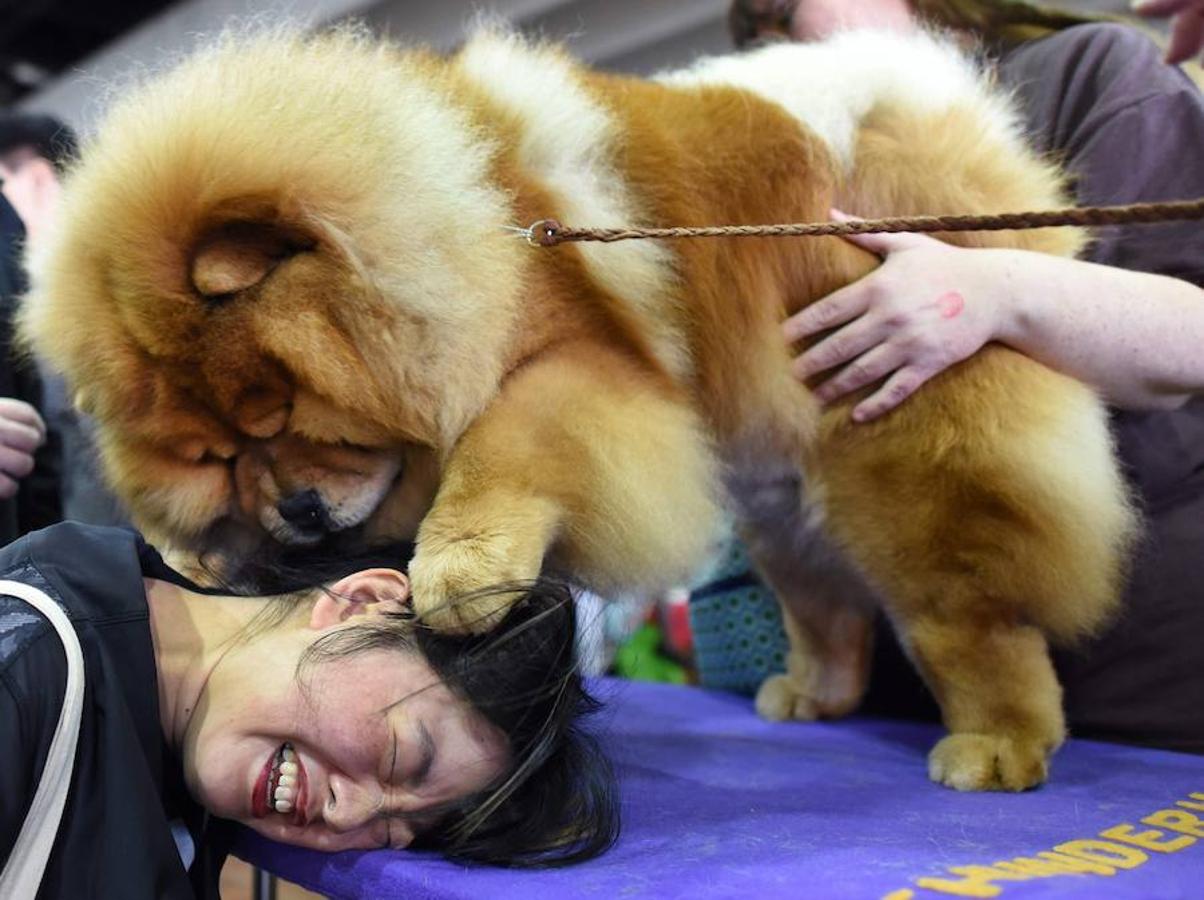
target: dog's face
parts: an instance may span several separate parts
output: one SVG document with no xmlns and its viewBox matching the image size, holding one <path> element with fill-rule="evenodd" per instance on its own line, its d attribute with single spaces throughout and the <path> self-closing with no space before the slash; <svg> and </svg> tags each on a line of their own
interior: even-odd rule
<svg viewBox="0 0 1204 900">
<path fill-rule="evenodd" d="M 357 322 L 338 315 L 343 304 L 381 323 L 385 304 L 358 285 L 342 254 L 311 231 L 242 219 L 198 236 L 187 256 L 191 298 L 149 316 L 144 296 L 118 273 L 111 274 L 109 298 L 123 333 L 110 369 L 100 368 L 80 394 L 81 405 L 101 418 L 104 459 L 113 482 L 130 502 L 139 521 L 156 532 L 208 551 L 237 534 L 242 542 L 257 533 L 285 545 L 309 544 L 372 524 L 387 506 L 391 524 L 378 527 L 390 536 L 407 537 L 420 511 L 385 503 L 392 493 L 404 494 L 410 502 L 429 495 L 433 482 L 431 465 L 419 462 L 438 445 L 436 422 L 422 418 L 422 404 L 390 404 L 361 353 L 372 341 L 357 333 Z M 400 482 L 406 477 L 425 481 L 401 493 Z"/>
<path fill-rule="evenodd" d="M 128 95 L 114 107 L 66 184 L 57 230 L 31 260 L 32 291 L 20 314 L 24 340 L 66 378 L 80 408 L 96 417 L 105 473 L 139 525 L 157 538 L 203 550 L 265 537 L 289 545 L 353 531 L 384 537 L 409 537 L 432 495 L 439 461 L 495 393 L 518 308 L 523 249 L 500 225 L 513 220 L 509 195 L 495 186 L 495 150 L 472 125 L 471 114 L 450 102 L 446 74 L 430 58 L 385 53 L 346 33 L 314 38 L 276 34 L 219 44 Z"/>
</svg>

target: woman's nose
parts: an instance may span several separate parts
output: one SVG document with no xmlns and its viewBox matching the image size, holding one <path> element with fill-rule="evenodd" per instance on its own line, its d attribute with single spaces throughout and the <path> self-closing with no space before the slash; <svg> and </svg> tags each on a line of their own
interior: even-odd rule
<svg viewBox="0 0 1204 900">
<path fill-rule="evenodd" d="M 383 812 L 382 797 L 378 786 L 361 785 L 353 779 L 338 775 L 332 775 L 329 780 L 329 794 L 323 810 L 323 820 L 332 831 L 342 833 L 353 831 L 362 828 L 370 823 Z"/>
<path fill-rule="evenodd" d="M 403 810 L 398 802 L 389 800 L 376 784 L 365 785 L 340 775 L 332 775 L 329 781 L 329 795 L 323 811 L 323 822 L 332 833 L 347 834 L 362 830 L 371 829 L 369 837 L 375 847 L 384 844 L 396 848 L 404 848 L 412 842 L 415 836 L 413 825 L 398 816 Z"/>
</svg>

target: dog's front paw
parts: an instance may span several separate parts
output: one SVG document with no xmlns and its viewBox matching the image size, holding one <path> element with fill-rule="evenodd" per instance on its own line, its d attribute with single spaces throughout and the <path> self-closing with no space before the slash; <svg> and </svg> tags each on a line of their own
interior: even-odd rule
<svg viewBox="0 0 1204 900">
<path fill-rule="evenodd" d="M 962 791 L 1020 791 L 1037 786 L 1046 780 L 1050 748 L 1039 739 L 988 734 L 960 733 L 946 736 L 930 752 L 928 760 L 929 777 L 934 781 Z"/>
<path fill-rule="evenodd" d="M 529 582 L 538 577 L 543 553 L 542 543 L 532 547 L 504 533 L 445 540 L 434 538 L 420 540 L 418 549 L 409 567 L 413 607 L 420 620 L 436 630 L 457 633 L 481 633 L 497 625 L 522 594 L 521 590 L 505 589 L 515 584 Z"/>
</svg>

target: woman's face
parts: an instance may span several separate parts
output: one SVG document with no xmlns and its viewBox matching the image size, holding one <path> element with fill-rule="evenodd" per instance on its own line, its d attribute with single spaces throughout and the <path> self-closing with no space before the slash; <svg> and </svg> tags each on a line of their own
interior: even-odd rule
<svg viewBox="0 0 1204 900">
<path fill-rule="evenodd" d="M 782 13 L 781 19 L 788 22 L 789 37 L 802 42 L 822 40 L 837 31 L 867 28 L 908 30 L 916 26 L 908 0 L 755 0 L 757 5 Z M 770 22 L 768 15 L 764 21 Z"/>
<path fill-rule="evenodd" d="M 444 686 L 416 651 L 376 650 L 310 664 L 297 675 L 296 666 L 306 646 L 320 635 L 346 625 L 316 614 L 309 627 L 281 627 L 231 649 L 213 670 L 187 728 L 183 742 L 185 778 L 191 794 L 214 815 L 243 823 L 273 840 L 328 851 L 357 848 L 404 847 L 435 817 L 434 808 L 477 792 L 501 774 L 508 762 L 506 737 Z"/>
</svg>

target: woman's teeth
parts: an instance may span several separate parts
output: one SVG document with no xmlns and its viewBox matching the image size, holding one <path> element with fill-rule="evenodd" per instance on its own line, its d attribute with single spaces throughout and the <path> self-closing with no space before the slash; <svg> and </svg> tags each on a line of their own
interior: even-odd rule
<svg viewBox="0 0 1204 900">
<path fill-rule="evenodd" d="M 279 774 L 272 798 L 272 805 L 277 812 L 282 813 L 291 812 L 297 795 L 298 787 L 298 767 L 296 754 L 290 746 L 285 744 L 282 753 L 282 761 L 279 765 Z"/>
</svg>

